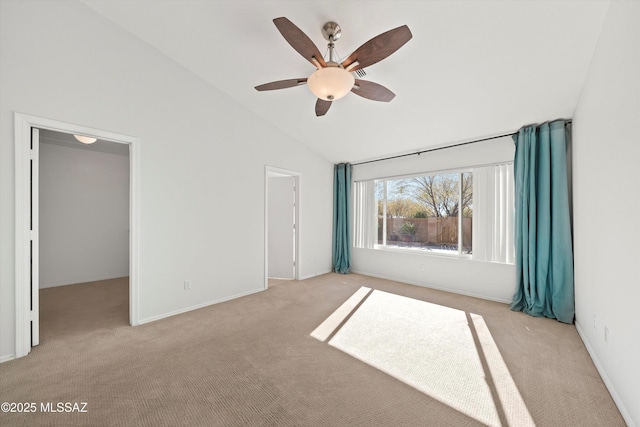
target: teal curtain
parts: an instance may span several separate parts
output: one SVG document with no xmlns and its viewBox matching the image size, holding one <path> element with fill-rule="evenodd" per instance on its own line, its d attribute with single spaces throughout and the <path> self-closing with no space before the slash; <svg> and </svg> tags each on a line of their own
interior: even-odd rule
<svg viewBox="0 0 640 427">
<path fill-rule="evenodd" d="M 350 224 L 349 217 L 351 197 L 352 169 L 352 165 L 347 163 L 342 163 L 334 166 L 334 190 L 333 223 L 333 271 L 342 274 L 348 274 L 351 266 Z"/>
<path fill-rule="evenodd" d="M 567 155 L 569 132 L 564 119 L 553 122 L 523 127 L 513 138 L 516 146 L 514 164 L 515 186 L 515 228 L 517 286 L 511 306 L 513 311 L 522 311 L 534 316 L 553 318 L 565 323 L 573 323 L 575 305 L 572 239 L 568 184 Z"/>
</svg>

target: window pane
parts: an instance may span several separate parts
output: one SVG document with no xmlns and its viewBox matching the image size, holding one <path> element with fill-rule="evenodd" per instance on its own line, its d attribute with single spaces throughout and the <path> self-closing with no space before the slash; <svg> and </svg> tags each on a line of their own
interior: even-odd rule
<svg viewBox="0 0 640 427">
<path fill-rule="evenodd" d="M 413 186 L 410 179 L 388 180 L 387 183 L 387 246 L 399 246 L 406 247 L 415 246 L 416 229 L 414 223 L 410 221 L 414 216 L 418 208 L 413 197 Z"/>
<path fill-rule="evenodd" d="M 416 201 L 420 204 L 422 214 L 426 217 L 419 221 L 424 224 L 421 228 L 422 233 L 420 237 L 421 245 L 430 251 L 436 252 L 453 253 L 458 253 L 458 225 L 459 193 L 458 189 L 459 181 L 459 173 L 425 176 L 414 178 Z"/>
<path fill-rule="evenodd" d="M 473 172 L 457 172 L 375 181 L 368 181 L 370 198 L 369 207 L 360 212 L 356 206 L 355 215 L 362 216 L 364 211 L 372 213 L 368 225 L 360 224 L 357 217 L 354 223 L 356 232 L 366 233 L 371 238 L 366 245 L 356 238 L 354 246 L 372 248 L 374 244 L 382 246 L 428 252 L 454 254 L 472 254 L 473 188 Z M 355 205 L 364 203 L 356 185 L 355 190 Z M 358 224 L 362 226 L 360 231 Z"/>
<path fill-rule="evenodd" d="M 458 253 L 458 245 L 459 173 L 433 175 L 387 181 L 386 218 L 384 217 L 385 208 L 384 199 L 384 182 L 377 183 L 376 192 L 378 204 L 378 244 L 383 244 L 383 221 L 386 219 L 386 246 L 428 251 L 451 253 Z"/>
<path fill-rule="evenodd" d="M 472 240 L 473 206 L 473 175 L 470 171 L 462 174 L 462 211 L 463 215 L 462 222 L 462 253 L 467 254 L 472 254 Z"/>
<path fill-rule="evenodd" d="M 377 209 L 378 213 L 377 218 L 377 228 L 376 232 L 377 238 L 377 244 L 382 245 L 384 244 L 383 237 L 383 225 L 385 200 L 384 181 L 378 181 L 375 185 L 375 192 Z"/>
</svg>

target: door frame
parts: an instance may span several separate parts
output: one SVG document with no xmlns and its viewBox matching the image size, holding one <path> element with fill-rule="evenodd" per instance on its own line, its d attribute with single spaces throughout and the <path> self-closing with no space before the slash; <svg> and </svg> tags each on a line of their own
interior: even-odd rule
<svg viewBox="0 0 640 427">
<path fill-rule="evenodd" d="M 32 193 L 30 184 L 31 164 L 31 128 L 45 129 L 70 134 L 83 134 L 118 143 L 128 144 L 130 153 L 129 222 L 130 229 L 129 244 L 129 322 L 132 326 L 139 324 L 139 163 L 140 138 L 88 127 L 15 112 L 14 116 L 15 158 L 15 306 L 16 347 L 15 358 L 26 356 L 31 350 L 31 294 L 39 289 L 37 276 L 32 282 L 31 256 L 30 251 L 32 237 L 37 243 L 39 238 L 36 226 L 32 236 L 30 223 Z M 38 159 L 34 156 L 33 169 L 40 167 Z"/>
<path fill-rule="evenodd" d="M 264 227 L 265 231 L 264 248 L 265 257 L 264 262 L 264 289 L 268 289 L 268 230 L 269 226 L 268 217 L 268 211 L 269 177 L 276 176 L 289 176 L 294 178 L 294 193 L 295 197 L 294 202 L 294 222 L 295 226 L 294 243 L 294 255 L 295 259 L 294 274 L 293 280 L 299 280 L 300 276 L 300 255 L 299 246 L 300 226 L 299 217 L 300 207 L 301 176 L 300 172 L 265 165 L 265 182 L 264 219 L 265 217 Z"/>
</svg>

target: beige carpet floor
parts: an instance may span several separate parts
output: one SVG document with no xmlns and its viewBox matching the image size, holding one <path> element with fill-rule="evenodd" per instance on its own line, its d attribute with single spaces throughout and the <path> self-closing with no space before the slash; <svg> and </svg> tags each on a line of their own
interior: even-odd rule
<svg viewBox="0 0 640 427">
<path fill-rule="evenodd" d="M 1 426 L 437 426 L 518 425 L 513 420 L 523 419 L 540 426 L 625 426 L 624 422 L 594 366 L 574 326 L 509 311 L 507 305 L 354 274 L 346 275 L 329 274 L 302 281 L 272 281 L 267 291 L 136 327 L 128 326 L 128 284 L 126 278 L 41 290 L 41 344 L 26 357 L 0 364 L 0 401 L 36 403 L 36 413 L 0 413 Z M 363 286 L 375 291 L 340 317 L 339 327 L 320 340 L 310 335 Z M 86 403 L 85 412 L 41 412 L 42 406 L 56 408 L 58 403 Z M 488 415 L 477 414 L 473 408 L 491 406 Z M 399 369 L 393 363 L 401 358 L 407 359 Z M 448 399 L 433 390 L 446 390 Z M 469 401 L 480 395 L 481 405 Z"/>
</svg>

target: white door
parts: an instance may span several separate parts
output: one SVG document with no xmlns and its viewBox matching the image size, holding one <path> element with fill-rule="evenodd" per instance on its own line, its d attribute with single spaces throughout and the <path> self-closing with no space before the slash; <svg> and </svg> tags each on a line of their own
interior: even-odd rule
<svg viewBox="0 0 640 427">
<path fill-rule="evenodd" d="M 39 129 L 35 128 L 31 128 L 30 167 L 30 203 L 31 207 L 30 224 L 30 243 L 31 265 L 30 279 L 31 291 L 31 305 L 30 310 L 31 332 L 31 345 L 35 346 L 39 344 L 39 237 L 38 229 L 39 219 L 39 150 L 40 146 L 39 139 Z"/>
<path fill-rule="evenodd" d="M 294 279 L 295 273 L 295 177 L 291 176 L 268 177 L 268 278 Z"/>
</svg>

